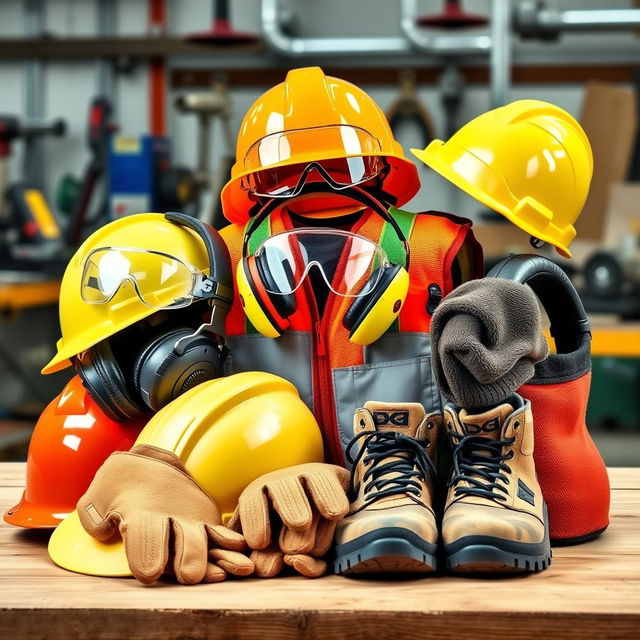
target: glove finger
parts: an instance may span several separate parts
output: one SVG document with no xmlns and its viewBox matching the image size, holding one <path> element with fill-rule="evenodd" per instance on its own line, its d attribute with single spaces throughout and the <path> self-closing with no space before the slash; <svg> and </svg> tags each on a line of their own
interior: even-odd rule
<svg viewBox="0 0 640 640">
<path fill-rule="evenodd" d="M 78 502 L 76 508 L 81 523 L 86 532 L 94 538 L 103 542 L 109 540 L 118 530 L 119 517 L 114 514 L 110 514 L 105 517 L 86 493 Z"/>
<path fill-rule="evenodd" d="M 283 526 L 279 540 L 279 546 L 282 552 L 288 554 L 309 553 L 313 550 L 315 542 L 315 532 L 310 529 L 302 531 L 295 531 Z"/>
<path fill-rule="evenodd" d="M 309 554 L 315 549 L 317 534 L 317 530 L 321 517 L 317 512 L 314 512 L 312 522 L 310 526 L 302 530 L 292 530 L 285 526 L 282 527 L 279 538 L 279 548 L 286 554 Z"/>
<path fill-rule="evenodd" d="M 242 533 L 242 528 L 239 509 L 237 507 L 232 514 L 231 518 L 229 520 L 226 525 L 228 528 L 238 533 Z"/>
<path fill-rule="evenodd" d="M 245 551 L 247 547 L 246 541 L 242 534 L 232 530 L 226 526 L 222 525 L 206 525 L 206 529 L 209 541 L 211 546 L 236 551 Z"/>
<path fill-rule="evenodd" d="M 210 549 L 208 555 L 211 560 L 226 572 L 236 576 L 247 576 L 252 574 L 254 570 L 254 564 L 250 558 L 243 554 L 236 551 L 230 551 L 222 549 Z"/>
<path fill-rule="evenodd" d="M 301 554 L 291 555 L 286 554 L 283 559 L 286 564 L 294 569 L 303 576 L 310 578 L 316 578 L 321 576 L 326 572 L 327 568 L 326 562 L 320 559 Z"/>
<path fill-rule="evenodd" d="M 250 558 L 254 565 L 255 569 L 255 576 L 262 578 L 271 578 L 280 574 L 283 568 L 283 553 L 277 549 L 270 547 L 271 548 L 260 550 L 254 550 L 251 554 Z"/>
<path fill-rule="evenodd" d="M 247 492 L 241 496 L 238 508 L 242 531 L 248 545 L 251 549 L 264 549 L 269 546 L 271 539 L 271 532 L 270 511 L 268 499 L 264 492 L 260 491 L 251 491 L 249 495 L 245 495 Z"/>
<path fill-rule="evenodd" d="M 307 528 L 311 525 L 313 515 L 312 514 L 311 506 L 301 483 L 298 478 L 292 475 L 285 475 L 276 479 L 269 487 L 269 494 L 272 500 L 274 508 L 285 526 L 294 530 L 299 530 Z"/>
<path fill-rule="evenodd" d="M 344 517 L 349 511 L 349 501 L 345 489 L 347 485 L 349 475 L 347 470 L 338 467 L 334 467 L 335 471 L 332 469 L 326 472 L 310 474 L 302 479 L 317 508 L 321 515 L 328 519 L 339 519 Z"/>
<path fill-rule="evenodd" d="M 227 577 L 227 574 L 225 570 L 213 563 L 208 563 L 207 566 L 205 575 L 202 582 L 207 583 L 215 583 L 224 581 Z"/>
<path fill-rule="evenodd" d="M 338 525 L 338 520 L 329 520 L 321 518 L 316 529 L 314 548 L 307 552 L 311 555 L 318 557 L 322 557 L 329 551 L 332 546 L 334 541 L 335 531 Z"/>
<path fill-rule="evenodd" d="M 125 550 L 129 566 L 134 577 L 144 584 L 154 583 L 162 574 L 168 562 L 169 548 L 169 519 L 156 517 L 143 513 L 129 523 L 121 523 L 120 530 L 125 546 Z"/>
<path fill-rule="evenodd" d="M 196 584 L 202 582 L 207 571 L 208 545 L 208 538 L 204 527 L 201 522 L 196 524 L 173 519 L 174 549 L 173 566 L 176 578 L 181 584 Z"/>
</svg>

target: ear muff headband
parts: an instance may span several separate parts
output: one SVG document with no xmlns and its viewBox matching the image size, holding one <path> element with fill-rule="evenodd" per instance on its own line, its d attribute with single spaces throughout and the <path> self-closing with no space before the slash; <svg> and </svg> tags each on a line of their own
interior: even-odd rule
<svg viewBox="0 0 640 640">
<path fill-rule="evenodd" d="M 403 245 L 405 253 L 405 269 L 409 271 L 410 255 L 410 250 L 408 241 L 402 230 L 394 218 L 389 214 L 388 210 L 383 203 L 370 193 L 359 187 L 352 187 L 337 191 L 328 184 L 324 183 L 310 183 L 295 197 L 312 193 L 325 193 L 342 195 L 350 198 L 368 207 L 392 226 Z M 288 199 L 272 199 L 258 209 L 244 235 L 242 256 L 247 258 L 250 237 L 260 225 L 272 212 L 285 205 Z"/>
<path fill-rule="evenodd" d="M 188 228 L 195 232 L 203 240 L 209 261 L 209 280 L 213 285 L 211 291 L 201 290 L 200 297 L 218 300 L 231 306 L 233 300 L 233 282 L 228 249 L 221 237 L 214 229 L 196 218 L 185 214 L 174 212 L 165 213 L 165 218 L 176 225 Z M 218 260 L 218 256 L 225 257 Z"/>
<path fill-rule="evenodd" d="M 555 341 L 557 353 L 570 353 L 579 348 L 585 334 L 590 334 L 590 324 L 581 300 L 575 288 L 566 274 L 558 265 L 545 257 L 534 255 L 516 255 L 504 259 L 490 270 L 487 276 L 509 279 L 530 286 L 541 302 L 550 320 L 550 332 Z"/>
</svg>

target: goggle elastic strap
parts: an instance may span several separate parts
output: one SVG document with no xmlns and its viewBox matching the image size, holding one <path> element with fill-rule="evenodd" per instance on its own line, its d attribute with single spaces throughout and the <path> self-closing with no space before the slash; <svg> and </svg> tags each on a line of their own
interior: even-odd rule
<svg viewBox="0 0 640 640">
<path fill-rule="evenodd" d="M 410 261 L 410 251 L 408 241 L 395 219 L 389 213 L 383 203 L 370 193 L 361 188 L 353 186 L 337 191 L 328 183 L 313 183 L 304 186 L 298 195 L 305 195 L 309 193 L 325 193 L 345 195 L 370 208 L 393 228 L 403 245 L 405 253 L 405 268 L 408 272 Z M 256 211 L 247 230 L 244 235 L 243 244 L 243 257 L 247 258 L 250 237 L 265 219 L 274 211 L 283 206 L 287 199 L 275 198 L 263 204 L 261 208 Z"/>
</svg>

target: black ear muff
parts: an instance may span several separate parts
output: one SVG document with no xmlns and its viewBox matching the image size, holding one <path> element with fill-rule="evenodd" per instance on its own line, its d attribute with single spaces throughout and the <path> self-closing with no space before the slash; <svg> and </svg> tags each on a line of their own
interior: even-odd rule
<svg viewBox="0 0 640 640">
<path fill-rule="evenodd" d="M 539 299 L 550 320 L 550 332 L 554 339 L 557 353 L 570 353 L 580 347 L 586 334 L 590 334 L 590 324 L 582 302 L 574 286 L 566 274 L 557 264 L 542 256 L 525 254 L 511 256 L 503 260 L 492 268 L 486 277 L 492 277 L 510 279 L 530 286 Z"/>
<path fill-rule="evenodd" d="M 152 337 L 143 346 L 133 366 L 133 383 L 137 392 L 148 407 L 157 411 L 177 397 L 201 383 L 221 376 L 224 356 L 219 347 L 210 334 L 204 332 L 194 336 L 191 328 L 178 328 Z"/>
<path fill-rule="evenodd" d="M 396 276 L 403 267 L 402 265 L 391 265 L 393 266 L 380 267 L 373 272 L 369 281 L 363 286 L 361 290 L 365 288 L 373 279 L 380 278 L 372 291 L 360 297 L 356 298 L 344 315 L 343 320 L 343 326 L 350 331 L 350 337 L 352 336 L 372 310 L 375 305 L 380 299 Z M 382 272 L 381 276 L 377 275 Z"/>
<path fill-rule="evenodd" d="M 268 289 L 272 291 L 278 291 L 280 288 L 277 284 L 270 270 L 266 264 L 266 258 L 265 254 L 260 254 L 255 257 L 256 267 L 261 280 L 265 294 L 268 295 L 274 307 L 283 318 L 287 318 L 295 312 L 296 308 L 296 300 L 294 294 L 283 294 L 269 293 Z M 294 282 L 293 275 L 287 265 L 285 265 L 285 272 L 290 285 L 293 286 Z"/>
<path fill-rule="evenodd" d="M 107 416 L 116 421 L 123 422 L 138 417 L 144 413 L 146 409 L 140 401 L 136 399 L 134 390 L 128 387 L 125 376 L 119 366 L 108 339 L 92 347 L 74 360 L 77 372 L 92 398 L 104 412 Z"/>
</svg>

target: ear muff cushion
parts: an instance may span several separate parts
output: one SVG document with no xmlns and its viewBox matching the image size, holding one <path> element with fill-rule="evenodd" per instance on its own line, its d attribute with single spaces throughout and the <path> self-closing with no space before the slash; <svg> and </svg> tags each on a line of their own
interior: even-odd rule
<svg viewBox="0 0 640 640">
<path fill-rule="evenodd" d="M 237 281 L 238 292 L 241 297 L 245 314 L 249 320 L 261 334 L 271 338 L 279 337 L 288 324 L 285 318 L 281 317 L 264 291 L 260 291 L 256 281 L 260 283 L 260 277 L 253 257 L 249 257 L 242 260 L 238 263 L 236 282 Z"/>
<path fill-rule="evenodd" d="M 406 298 L 409 284 L 409 276 L 403 266 L 399 265 L 384 268 L 380 280 L 374 290 L 369 294 L 355 300 L 343 319 L 343 325 L 350 330 L 349 338 L 351 342 L 364 345 L 370 344 L 379 338 L 391 325 L 399 313 Z"/>
<path fill-rule="evenodd" d="M 373 291 L 366 295 L 356 298 L 345 314 L 343 320 L 343 326 L 350 330 L 356 328 L 366 314 L 379 299 L 382 294 L 391 282 L 401 267 L 400 265 L 395 265 L 391 267 L 380 267 L 376 269 L 369 280 L 363 286 L 361 290 L 365 288 L 374 278 L 381 277 Z M 382 272 L 381 276 L 377 275 Z"/>
<path fill-rule="evenodd" d="M 86 352 L 82 360 L 77 361 L 77 368 L 78 372 L 93 398 L 108 416 L 118 421 L 124 421 L 138 416 L 144 412 L 143 405 L 134 397 L 134 392 L 129 389 L 125 376 L 121 370 L 114 355 L 108 340 L 104 340 Z"/>
<path fill-rule="evenodd" d="M 145 342 L 134 363 L 132 371 L 132 376 L 133 384 L 138 393 L 140 393 L 140 384 L 141 372 L 146 363 L 148 363 L 150 356 L 160 348 L 164 347 L 166 351 L 166 356 L 162 358 L 163 362 L 173 354 L 177 355 L 173 350 L 175 343 L 183 335 L 188 335 L 194 331 L 190 330 L 186 332 L 184 328 L 167 331 L 166 327 L 164 331 L 154 334 Z"/>
<path fill-rule="evenodd" d="M 266 254 L 259 254 L 255 259 L 256 268 L 265 289 L 265 293 L 277 311 L 283 318 L 287 318 L 295 312 L 296 308 L 296 300 L 294 294 L 271 294 L 266 290 L 267 288 L 272 291 L 276 291 L 280 290 L 266 262 Z M 285 267 L 287 277 L 289 284 L 293 286 L 293 274 Z"/>
<path fill-rule="evenodd" d="M 137 391 L 148 407 L 157 411 L 193 386 L 220 376 L 222 372 L 222 359 L 218 345 L 209 333 L 194 334 L 193 328 L 183 327 L 165 331 L 150 338 L 144 345 L 134 365 L 133 375 Z M 179 353 L 174 347 L 180 339 L 186 339 L 181 342 Z"/>
</svg>

